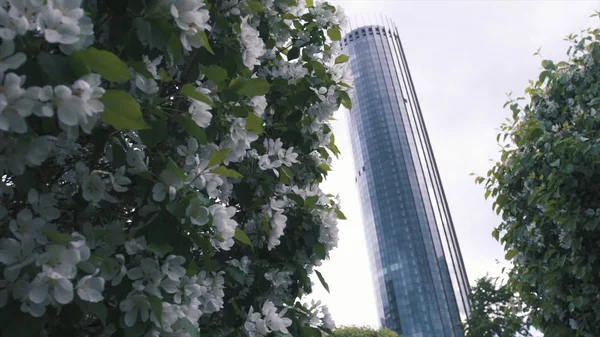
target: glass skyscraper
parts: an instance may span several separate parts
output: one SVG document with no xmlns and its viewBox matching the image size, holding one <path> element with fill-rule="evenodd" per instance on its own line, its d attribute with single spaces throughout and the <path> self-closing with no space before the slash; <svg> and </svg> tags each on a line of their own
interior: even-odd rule
<svg viewBox="0 0 600 337">
<path fill-rule="evenodd" d="M 356 179 L 363 211 L 363 219 L 380 323 L 406 337 L 457 337 L 465 335 L 457 325 L 470 313 L 468 298 L 469 285 L 454 227 L 429 139 L 397 29 L 390 24 L 386 26 L 373 25 L 352 29 L 343 39 L 343 49 L 350 57 L 355 89 L 352 108 L 349 112 L 349 121 L 356 168 Z"/>
</svg>

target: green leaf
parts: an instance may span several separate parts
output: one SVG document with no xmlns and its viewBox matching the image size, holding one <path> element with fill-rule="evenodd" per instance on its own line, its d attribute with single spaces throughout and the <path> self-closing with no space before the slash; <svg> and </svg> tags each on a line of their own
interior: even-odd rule
<svg viewBox="0 0 600 337">
<path fill-rule="evenodd" d="M 111 263 L 109 259 L 108 258 L 92 254 L 88 261 L 94 266 L 104 272 L 108 274 L 112 273 L 111 272 Z"/>
<path fill-rule="evenodd" d="M 220 175 L 224 177 L 238 178 L 242 178 L 244 176 L 243 175 L 236 171 L 232 169 L 227 168 L 223 166 L 218 166 L 218 167 L 214 169 L 210 172 Z"/>
<path fill-rule="evenodd" d="M 225 148 L 218 151 L 214 152 L 211 156 L 209 160 L 209 166 L 220 165 L 227 158 L 231 151 L 231 149 L 229 148 Z"/>
<path fill-rule="evenodd" d="M 335 209 L 335 213 L 336 213 L 338 219 L 344 220 L 348 219 L 346 217 L 340 209 Z"/>
<path fill-rule="evenodd" d="M 197 264 L 192 259 L 192 262 L 191 260 L 186 268 L 186 275 L 190 277 L 197 275 L 201 270 Z"/>
<path fill-rule="evenodd" d="M 316 205 L 317 201 L 318 201 L 319 197 L 315 195 L 316 196 L 313 196 L 309 197 L 304 200 L 304 207 L 308 207 L 309 208 L 315 205 Z"/>
<path fill-rule="evenodd" d="M 112 126 L 118 130 L 137 130 L 149 128 L 149 125 L 144 120 L 138 102 L 130 95 L 127 92 L 119 90 L 107 90 L 100 100 L 104 105 L 104 110 L 101 116 L 103 122 Z"/>
<path fill-rule="evenodd" d="M 313 327 L 307 324 L 308 325 L 303 326 L 302 328 L 301 337 L 322 337 L 322 333 L 320 329 Z"/>
<path fill-rule="evenodd" d="M 340 101 L 343 106 L 348 109 L 352 109 L 352 104 L 351 99 L 348 94 L 348 93 L 344 91 L 340 91 L 339 93 Z"/>
<path fill-rule="evenodd" d="M 162 68 L 158 70 L 159 80 L 163 82 L 169 82 L 173 80 L 174 79 L 170 76 L 168 74 L 167 70 L 166 70 L 163 68 Z"/>
<path fill-rule="evenodd" d="M 246 118 L 252 110 L 248 108 L 245 106 L 239 105 L 237 105 L 231 108 L 231 114 L 234 116 L 242 118 Z"/>
<path fill-rule="evenodd" d="M 90 73 L 91 71 L 87 65 L 86 65 L 82 55 L 76 52 L 74 52 L 70 55 L 69 59 L 69 63 L 70 67 L 77 78 L 78 78 Z"/>
<path fill-rule="evenodd" d="M 180 327 L 186 332 L 187 332 L 189 337 L 200 337 L 200 333 L 199 329 L 194 326 L 189 320 L 181 318 L 175 323 Z"/>
<path fill-rule="evenodd" d="M 500 233 L 498 229 L 494 229 L 492 233 L 492 237 L 496 239 L 497 242 L 499 239 L 499 235 Z"/>
<path fill-rule="evenodd" d="M 180 89 L 180 93 L 185 96 L 205 103 L 211 106 L 215 103 L 213 101 L 211 98 L 204 94 L 197 91 L 195 87 L 191 84 L 186 84 Z"/>
<path fill-rule="evenodd" d="M 505 258 L 506 260 L 510 260 L 515 257 L 518 253 L 518 251 L 514 249 L 510 250 L 506 253 Z"/>
<path fill-rule="evenodd" d="M 296 59 L 300 56 L 300 49 L 297 47 L 293 47 L 288 51 L 287 56 L 288 61 L 290 61 Z"/>
<path fill-rule="evenodd" d="M 347 62 L 349 60 L 349 56 L 344 54 L 340 55 L 335 59 L 335 64 L 339 64 Z"/>
<path fill-rule="evenodd" d="M 157 319 L 158 323 L 162 325 L 162 314 L 163 310 L 162 303 L 161 299 L 159 297 L 152 295 L 153 296 L 149 296 L 149 300 L 151 307 L 152 311 L 155 315 Z"/>
<path fill-rule="evenodd" d="M 182 181 L 186 179 L 186 175 L 184 170 L 178 166 L 176 162 L 170 157 L 169 156 L 166 163 L 167 165 L 167 169 L 171 171 L 176 174 L 178 179 Z"/>
<path fill-rule="evenodd" d="M 331 171 L 331 167 L 328 165 L 324 163 L 321 163 L 318 167 L 321 171 L 326 172 Z"/>
<path fill-rule="evenodd" d="M 270 88 L 270 85 L 268 81 L 262 78 L 251 78 L 244 82 L 241 86 L 237 93 L 244 96 L 249 97 L 260 96 L 264 95 L 268 93 Z"/>
<path fill-rule="evenodd" d="M 72 236 L 72 235 L 55 231 L 44 231 L 43 233 L 55 244 L 61 244 L 59 245 L 65 244 L 78 240 L 78 238 Z"/>
<path fill-rule="evenodd" d="M 244 274 L 241 270 L 236 267 L 231 266 L 227 268 L 227 273 L 237 282 L 241 285 L 244 285 L 246 282 L 246 278 Z"/>
<path fill-rule="evenodd" d="M 219 83 L 225 81 L 228 77 L 227 71 L 224 69 L 220 67 L 215 65 L 211 65 L 210 67 L 206 67 L 202 66 L 200 68 L 201 72 L 210 80 L 216 83 Z"/>
<path fill-rule="evenodd" d="M 191 136 L 195 138 L 200 144 L 207 144 L 207 137 L 205 131 L 197 125 L 195 121 L 190 118 L 180 115 L 173 115 L 173 117 L 180 125 L 184 127 L 185 131 Z"/>
<path fill-rule="evenodd" d="M 338 27 L 333 27 L 329 29 L 328 28 L 327 33 L 329 37 L 332 41 L 338 41 L 342 39 L 341 32 Z"/>
<path fill-rule="evenodd" d="M 324 65 L 321 62 L 317 61 L 311 61 L 310 63 L 316 75 L 322 78 L 326 77 L 327 73 L 327 72 Z"/>
<path fill-rule="evenodd" d="M 330 292 L 330 290 L 328 285 L 322 275 L 318 270 L 315 270 L 315 274 L 316 273 L 319 280 L 323 286 L 327 291 L 329 294 Z"/>
<path fill-rule="evenodd" d="M 22 313 L 18 306 L 16 306 L 15 310 L 9 310 L 8 308 L 4 308 L 0 313 L 8 315 L 5 319 L 5 323 L 0 326 L 0 330 L 2 334 L 2 337 L 39 337 L 41 332 L 44 328 L 47 318 L 42 317 L 37 319 L 29 314 Z"/>
<path fill-rule="evenodd" d="M 129 63 L 134 70 L 134 71 L 146 78 L 152 78 L 152 74 L 148 71 L 146 66 L 144 62 L 140 61 L 133 61 Z"/>
<path fill-rule="evenodd" d="M 326 254 L 324 245 L 323 244 L 319 242 L 313 248 L 313 253 L 318 257 L 321 259 L 325 259 L 326 258 Z"/>
<path fill-rule="evenodd" d="M 307 8 L 314 7 L 314 0 L 306 0 L 306 6 Z"/>
<path fill-rule="evenodd" d="M 137 337 L 141 336 L 146 332 L 147 328 L 148 327 L 146 323 L 139 319 L 137 319 L 134 325 L 131 327 L 124 326 L 123 331 L 123 333 L 124 337 Z"/>
<path fill-rule="evenodd" d="M 70 85 L 74 79 L 74 75 L 69 64 L 69 59 L 61 54 L 51 54 L 44 52 L 40 52 L 37 57 L 37 62 L 42 71 L 46 74 L 53 84 L 66 84 Z"/>
<path fill-rule="evenodd" d="M 282 165 L 279 169 L 280 173 L 280 182 L 281 182 L 285 184 L 291 184 L 291 178 L 294 176 L 292 171 L 286 166 Z"/>
<path fill-rule="evenodd" d="M 110 81 L 119 82 L 129 80 L 132 76 L 128 68 L 127 64 L 114 54 L 105 50 L 101 50 L 91 47 L 92 48 L 78 50 L 74 52 L 84 63 L 91 71 L 99 74 L 104 78 Z"/>
<path fill-rule="evenodd" d="M 264 133 L 263 122 L 263 120 L 255 114 L 253 113 L 249 113 L 248 117 L 246 119 L 246 126 L 245 126 L 247 130 L 258 135 Z"/>
<path fill-rule="evenodd" d="M 173 248 L 170 244 L 166 243 L 163 243 L 157 244 L 152 243 L 147 245 L 147 250 L 157 255 L 162 258 L 163 257 L 173 250 Z"/>
<path fill-rule="evenodd" d="M 183 53 L 183 49 L 182 46 L 181 41 L 178 34 L 173 33 L 170 37 L 168 43 L 168 47 L 172 55 L 173 62 L 176 64 L 179 63 L 180 60 Z"/>
<path fill-rule="evenodd" d="M 202 41 L 202 43 L 206 50 L 213 55 L 215 55 L 214 51 L 213 50 L 210 45 L 206 32 L 202 30 L 198 34 L 200 37 Z"/>
<path fill-rule="evenodd" d="M 260 2 L 259 0 L 250 0 L 249 5 L 256 13 L 262 13 L 264 12 L 264 8 Z"/>
<path fill-rule="evenodd" d="M 252 242 L 244 231 L 238 227 L 237 227 L 235 231 L 235 235 L 234 236 L 237 240 L 250 246 L 251 247 L 253 247 Z"/>
<path fill-rule="evenodd" d="M 82 300 L 76 295 L 75 302 L 84 314 L 98 318 L 103 325 L 106 326 L 106 321 L 108 314 L 108 310 L 106 306 L 103 301 L 93 303 Z"/>
<path fill-rule="evenodd" d="M 139 131 L 139 134 L 142 139 L 143 143 L 149 148 L 153 148 L 165 140 L 169 137 L 166 120 L 164 118 L 160 118 L 156 117 L 158 118 L 148 120 L 148 123 L 151 127 L 151 129 L 144 129 Z M 161 111 L 158 107 L 154 109 Z"/>
<path fill-rule="evenodd" d="M 304 201 L 301 196 L 298 195 L 294 193 L 289 193 L 291 194 L 287 194 L 287 197 L 292 200 L 296 202 L 299 205 L 303 205 L 304 203 Z"/>
</svg>

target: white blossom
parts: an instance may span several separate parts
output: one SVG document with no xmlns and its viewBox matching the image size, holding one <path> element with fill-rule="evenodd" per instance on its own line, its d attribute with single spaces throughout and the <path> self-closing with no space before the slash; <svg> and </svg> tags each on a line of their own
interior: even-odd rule
<svg viewBox="0 0 600 337">
<path fill-rule="evenodd" d="M 150 304 L 146 295 L 139 293 L 135 293 L 133 292 L 128 295 L 126 299 L 122 301 L 119 305 L 120 310 L 125 313 L 124 320 L 125 324 L 129 327 L 132 327 L 140 316 L 142 322 L 147 322 L 150 315 Z"/>
<path fill-rule="evenodd" d="M 162 273 L 156 260 L 149 258 L 144 258 L 139 265 L 139 267 L 135 267 L 128 270 L 127 275 L 129 279 L 133 281 L 133 288 L 139 291 L 144 291 L 149 294 L 160 295 L 159 287 L 162 277 Z"/>
<path fill-rule="evenodd" d="M 238 223 L 232 219 L 236 212 L 235 207 L 225 207 L 219 204 L 214 204 L 209 207 L 209 210 L 212 215 L 213 219 L 212 223 L 215 229 L 216 233 L 220 238 L 211 238 L 211 242 L 214 246 L 224 250 L 228 250 L 235 244 L 233 239 Z"/>
<path fill-rule="evenodd" d="M 250 309 L 244 326 L 250 337 L 265 336 L 272 332 L 279 332 L 284 334 L 288 334 L 287 326 L 288 328 L 292 323 L 291 318 L 283 317 L 287 311 L 287 309 L 283 309 L 278 313 L 274 304 L 270 301 L 266 301 L 263 305 L 261 312 L 254 312 L 252 306 Z"/>
<path fill-rule="evenodd" d="M 0 46 L 0 73 L 3 73 L 10 69 L 16 69 L 20 67 L 26 60 L 26 55 L 20 52 L 15 54 L 15 46 L 13 40 L 3 40 Z"/>
<path fill-rule="evenodd" d="M 124 166 L 120 167 L 115 173 L 110 176 L 110 179 L 113 190 L 117 192 L 125 192 L 129 189 L 128 188 L 123 186 L 124 185 L 128 185 L 132 182 L 131 181 L 126 175 L 125 177 L 126 167 Z"/>
<path fill-rule="evenodd" d="M 73 44 L 79 41 L 79 36 L 81 29 L 79 26 L 79 20 L 83 15 L 83 9 L 79 8 L 75 1 L 62 1 L 58 0 L 58 4 L 64 4 L 77 5 L 77 8 L 55 8 L 51 5 L 46 6 L 38 18 L 38 24 L 43 30 L 45 39 L 50 43 Z M 62 12 L 68 10 L 68 15 L 66 15 Z"/>
<path fill-rule="evenodd" d="M 130 241 L 125 242 L 125 247 L 127 254 L 131 255 L 135 255 L 145 250 L 147 245 L 146 238 L 142 236 L 137 238 L 129 240 Z"/>
<path fill-rule="evenodd" d="M 163 274 L 164 274 L 170 279 L 174 281 L 178 281 L 182 277 L 185 275 L 186 271 L 182 266 L 185 262 L 185 258 L 181 256 L 169 255 L 165 260 L 165 261 L 161 268 Z"/>
<path fill-rule="evenodd" d="M 147 70 L 148 70 L 155 80 L 159 80 L 161 78 L 159 77 L 157 68 L 163 60 L 163 57 L 161 56 L 156 57 L 154 60 L 150 60 L 148 56 L 149 55 L 143 55 L 142 58 Z"/>
<path fill-rule="evenodd" d="M 78 124 L 81 115 L 84 111 L 85 105 L 83 100 L 79 96 L 73 95 L 72 91 L 68 86 L 60 85 L 54 88 L 54 94 L 56 98 L 57 112 L 58 117 L 60 122 L 68 126 L 74 126 Z"/>
<path fill-rule="evenodd" d="M 252 106 L 256 115 L 260 117 L 264 114 L 267 104 L 266 97 L 264 96 L 255 96 L 249 101 Z"/>
<path fill-rule="evenodd" d="M 187 146 L 181 145 L 177 146 L 177 153 L 181 156 L 185 157 L 185 165 L 199 165 L 199 158 L 197 154 L 199 147 L 198 141 L 194 137 L 188 138 Z"/>
<path fill-rule="evenodd" d="M 192 50 L 192 48 L 200 48 L 203 44 L 202 39 L 198 33 L 205 30 L 211 30 L 211 27 L 208 22 L 210 18 L 208 10 L 201 8 L 205 5 L 203 0 L 173 0 L 170 8 L 170 12 L 177 25 L 181 30 L 180 39 L 185 50 Z"/>
<path fill-rule="evenodd" d="M 253 69 L 255 65 L 260 65 L 261 63 L 259 59 L 265 52 L 265 45 L 262 39 L 260 38 L 259 33 L 253 26 L 248 23 L 248 17 L 243 17 L 241 23 L 240 27 L 241 31 L 240 39 L 243 46 L 243 62 L 246 67 Z"/>
<path fill-rule="evenodd" d="M 25 81 L 25 77 L 20 77 L 13 73 L 8 73 L 3 76 L 3 83 L 0 87 L 0 130 L 7 131 L 11 130 L 17 133 L 25 133 L 27 130 L 27 125 L 25 122 L 25 118 L 31 115 L 35 105 L 35 101 L 25 96 L 26 91 L 21 86 Z"/>
<path fill-rule="evenodd" d="M 323 324 L 323 327 L 332 331 L 336 328 L 335 324 L 327 306 L 323 305 L 321 308 L 321 311 L 323 315 L 322 320 Z"/>
<path fill-rule="evenodd" d="M 34 217 L 30 209 L 24 208 L 18 213 L 16 218 L 10 221 L 9 228 L 13 234 L 16 238 L 22 241 L 36 241 L 42 244 L 47 242 L 43 236 L 42 238 L 42 233 L 44 229 L 45 222 L 42 218 Z"/>
<path fill-rule="evenodd" d="M 43 270 L 35 278 L 31 283 L 31 287 L 29 293 L 29 298 L 33 303 L 40 304 L 47 300 L 47 296 L 61 304 L 65 304 L 70 303 L 73 299 L 73 285 L 67 276 L 64 275 L 68 273 L 62 269 L 68 269 L 69 267 L 65 265 L 59 265 L 53 268 L 48 265 L 42 265 Z"/>
<path fill-rule="evenodd" d="M 48 221 L 57 220 L 60 216 L 60 211 L 55 207 L 56 201 L 53 194 L 49 193 L 39 194 L 37 190 L 31 189 L 28 193 L 28 203 L 32 206 L 33 210 L 41 216 L 44 220 Z"/>
<path fill-rule="evenodd" d="M 87 275 L 80 279 L 76 287 L 78 296 L 84 301 L 93 302 L 98 302 L 104 299 L 102 293 L 104 290 L 104 284 L 105 282 L 103 278 L 91 275 Z"/>
<path fill-rule="evenodd" d="M 209 213 L 210 215 L 209 209 L 205 207 L 202 201 L 198 198 L 193 198 L 186 209 L 186 216 L 189 217 L 191 223 L 198 226 L 202 226 L 208 223 L 209 219 Z"/>
<path fill-rule="evenodd" d="M 233 259 L 229 262 L 232 266 L 236 267 L 241 270 L 244 274 L 248 274 L 249 273 L 250 259 L 246 256 L 245 256 L 241 258 L 243 259 L 237 260 L 238 259 Z"/>
<path fill-rule="evenodd" d="M 102 178 L 97 174 L 91 173 L 84 179 L 81 186 L 83 198 L 88 201 L 92 201 L 97 203 L 104 199 L 106 186 Z"/>
<path fill-rule="evenodd" d="M 191 103 L 188 110 L 192 118 L 197 124 L 199 126 L 205 128 L 210 125 L 212 119 L 212 115 L 210 111 L 211 109 L 210 105 L 209 105 L 204 102 L 194 99 L 190 99 Z M 207 95 L 211 92 L 205 88 L 198 88 L 195 90 L 203 94 Z"/>
<path fill-rule="evenodd" d="M 153 79 L 148 79 L 139 74 L 136 74 L 135 80 L 135 84 L 138 89 L 147 94 L 154 94 L 158 92 L 159 88 L 155 80 Z"/>
</svg>

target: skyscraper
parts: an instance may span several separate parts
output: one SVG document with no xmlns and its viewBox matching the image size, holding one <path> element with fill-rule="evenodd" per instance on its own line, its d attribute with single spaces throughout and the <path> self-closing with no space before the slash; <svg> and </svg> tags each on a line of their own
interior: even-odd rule
<svg viewBox="0 0 600 337">
<path fill-rule="evenodd" d="M 463 337 L 463 331 L 456 325 L 471 312 L 467 297 L 469 285 L 454 227 L 429 139 L 397 29 L 391 24 L 387 26 L 373 25 L 353 29 L 344 37 L 343 48 L 350 58 L 355 90 L 352 109 L 348 113 L 356 170 L 356 179 L 363 211 L 363 220 L 379 316 L 382 325 L 396 331 L 406 337 Z"/>
</svg>

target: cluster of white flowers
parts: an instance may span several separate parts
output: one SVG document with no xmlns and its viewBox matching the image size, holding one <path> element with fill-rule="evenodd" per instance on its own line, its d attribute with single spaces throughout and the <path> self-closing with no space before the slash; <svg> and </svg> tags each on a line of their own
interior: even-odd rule
<svg viewBox="0 0 600 337">
<path fill-rule="evenodd" d="M 291 88 L 312 75 L 304 60 L 285 62 L 280 57 L 282 48 L 288 48 L 294 23 L 280 14 L 287 12 L 302 22 L 312 12 L 321 30 L 344 23 L 339 10 L 320 4 L 309 10 L 303 0 L 291 8 L 287 2 L 261 0 L 258 5 L 247 0 L 170 0 L 144 5 L 144 17 L 127 12 L 137 20 L 133 26 L 140 31 L 127 35 L 132 40 L 145 33 L 139 27 L 149 23 L 153 34 L 155 21 L 175 27 L 175 35 L 165 37 L 155 34 L 156 41 L 140 41 L 145 47 L 135 57 L 104 43 L 111 34 L 113 24 L 94 24 L 84 9 L 82 0 L 0 0 L 0 222 L 8 224 L 6 234 L 0 239 L 0 262 L 4 277 L 0 279 L 0 308 L 14 301 L 23 313 L 47 319 L 47 312 L 59 311 L 67 304 L 84 310 L 85 301 L 122 315 L 122 323 L 107 322 L 104 336 L 124 327 L 145 326 L 146 336 L 180 336 L 189 333 L 189 324 L 200 330 L 199 321 L 214 313 L 212 320 L 224 306 L 232 270 L 246 278 L 236 295 L 249 294 L 253 280 L 264 278 L 272 284 L 264 294 L 252 294 L 255 306 L 263 302 L 259 313 L 251 305 L 243 328 L 250 337 L 287 333 L 295 313 L 282 309 L 296 283 L 294 271 L 271 265 L 257 249 L 271 250 L 280 245 L 292 207 L 303 208 L 320 231 L 318 239 L 328 251 L 337 244 L 336 206 L 314 183 L 316 169 L 331 163 L 317 151 L 306 153 L 279 131 L 287 128 L 276 113 L 283 99 L 274 99 L 274 91 L 251 88 L 236 94 L 233 80 L 227 93 L 201 64 L 198 77 L 190 79 L 182 72 L 185 62 L 199 62 L 192 58 L 197 49 L 204 48 L 211 53 L 210 40 L 238 46 L 238 75 L 225 65 L 228 80 L 241 76 L 268 83 L 272 78 L 283 78 Z M 329 118 L 337 108 L 340 92 L 348 90 L 337 82 L 345 78 L 344 66 L 332 64 L 339 53 L 338 42 L 324 52 L 320 43 L 311 42 L 311 33 L 300 32 L 297 45 L 328 71 L 326 86 L 305 90 L 309 96 L 297 128 L 306 136 L 310 151 L 330 145 Z M 50 68 L 30 47 L 39 46 L 57 65 L 39 76 L 32 76 L 31 63 Z M 241 180 L 250 187 L 252 209 L 242 203 Z M 327 307 L 317 309 L 323 327 L 333 327 Z M 304 252 L 299 258 L 309 273 L 317 258 Z M 159 245 L 156 240 L 165 232 L 166 241 L 179 234 L 184 247 L 176 247 L 174 241 Z M 231 28 L 234 39 L 212 13 L 236 22 Z M 305 207 L 296 200 L 315 198 L 320 207 Z M 99 52 L 93 59 L 77 64 L 82 54 Z M 257 27 L 267 21 L 271 25 L 268 38 Z M 69 74 L 52 78 L 52 85 L 44 85 L 52 75 L 69 68 Z M 215 269 L 208 269 L 208 261 L 212 256 L 220 258 Z M 249 109 L 250 116 L 240 117 L 235 108 Z M 115 117 L 113 106 L 123 103 L 122 113 Z M 97 55 L 111 55 L 108 65 Z M 273 182 L 273 173 L 288 183 Z M 74 52 L 94 45 L 98 49 Z M 305 229 L 296 226 L 287 229 L 291 232 Z M 121 71 L 122 80 L 110 79 Z"/>
<path fill-rule="evenodd" d="M 270 301 L 266 301 L 263 305 L 261 312 L 254 312 L 253 307 L 250 307 L 244 326 L 249 336 L 252 337 L 266 336 L 273 332 L 279 332 L 283 334 L 288 334 L 287 326 L 288 328 L 292 323 L 291 319 L 283 317 L 287 311 L 287 308 L 282 310 L 278 313 L 274 304 Z"/>
<path fill-rule="evenodd" d="M 289 84 L 295 84 L 301 79 L 308 75 L 308 69 L 299 63 L 288 63 L 282 60 L 281 59 L 277 65 L 270 69 L 264 69 L 263 72 L 276 78 L 282 78 L 287 80 Z"/>
<path fill-rule="evenodd" d="M 324 2 L 319 2 L 313 7 L 309 9 L 309 12 L 315 15 L 316 23 L 319 27 L 319 28 L 323 28 L 331 24 L 336 25 L 343 26 L 347 26 L 348 22 L 347 18 L 344 13 L 343 8 L 337 7 L 333 13 L 330 9 L 331 5 Z"/>
<path fill-rule="evenodd" d="M 310 325 L 317 326 L 321 325 L 329 330 L 334 330 L 336 327 L 332 317 L 329 311 L 329 308 L 325 305 L 321 305 L 321 301 L 316 302 L 313 300 L 310 305 L 304 303 L 304 307 L 309 309 L 312 313 L 309 318 Z"/>
<path fill-rule="evenodd" d="M 287 218 L 283 213 L 286 205 L 286 199 L 271 198 L 269 205 L 265 205 L 264 212 L 270 220 L 271 226 L 271 231 L 268 240 L 268 249 L 270 250 L 277 246 L 281 243 L 279 239 L 284 234 L 284 230 L 286 226 Z"/>
<path fill-rule="evenodd" d="M 0 130 L 23 134 L 28 130 L 25 118 L 33 114 L 40 117 L 52 117 L 56 113 L 61 126 L 68 132 L 77 134 L 78 125 L 89 134 L 98 119 L 98 114 L 104 110 L 104 105 L 98 100 L 106 92 L 100 85 L 100 76 L 96 74 L 89 74 L 78 80 L 70 87 L 64 85 L 39 87 L 33 86 L 25 89 L 21 86 L 25 83 L 25 77 L 12 73 L 0 74 L 3 84 L 0 90 Z"/>
<path fill-rule="evenodd" d="M 47 43 L 60 43 L 60 50 L 69 55 L 74 50 L 87 47 L 93 43 L 93 25 L 89 17 L 85 15 L 81 5 L 81 0 L 77 1 L 51 0 L 46 1 L 34 0 L 12 0 L 3 2 L 0 8 L 0 36 L 3 41 L 12 40 L 17 36 L 22 36 L 32 31 L 42 33 Z M 5 3 L 9 4 L 8 9 Z"/>
<path fill-rule="evenodd" d="M 272 170 L 278 177 L 279 173 L 276 169 L 284 165 L 290 168 L 294 163 L 298 163 L 297 158 L 298 154 L 294 152 L 294 148 L 292 147 L 285 149 L 283 148 L 283 144 L 280 139 L 264 139 L 264 146 L 267 152 L 263 155 L 258 156 L 258 165 L 261 170 Z"/>
<path fill-rule="evenodd" d="M 225 207 L 219 204 L 211 205 L 209 209 L 212 216 L 213 222 L 213 226 L 215 227 L 216 235 L 211 241 L 214 246 L 224 250 L 229 250 L 234 244 L 233 238 L 235 234 L 235 231 L 238 225 L 235 220 L 231 219 L 235 214 L 236 210 L 235 207 Z"/>
<path fill-rule="evenodd" d="M 204 0 L 172 0 L 170 10 L 171 14 L 174 19 L 176 24 L 181 31 L 180 38 L 183 48 L 189 51 L 193 48 L 198 48 L 203 46 L 203 41 L 200 33 L 212 29 L 209 23 L 210 17 L 208 10 L 204 9 Z"/>
<path fill-rule="evenodd" d="M 240 26 L 241 32 L 240 39 L 243 46 L 243 62 L 246 67 L 252 69 L 256 66 L 262 64 L 259 60 L 261 56 L 265 54 L 265 45 L 262 39 L 260 38 L 259 33 L 253 26 L 248 23 L 248 17 L 242 18 L 241 27 Z"/>
<path fill-rule="evenodd" d="M 133 289 L 119 305 L 120 310 L 125 313 L 123 322 L 130 327 L 135 325 L 138 319 L 143 322 L 152 321 L 157 329 L 161 329 L 169 334 L 178 330 L 178 320 L 186 319 L 198 328 L 198 319 L 204 314 L 208 314 L 218 311 L 223 307 L 224 287 L 224 279 L 221 272 L 209 274 L 203 271 L 191 277 L 187 276 L 184 266 L 185 260 L 182 256 L 168 255 L 160 266 L 156 259 L 146 258 L 142 259 L 139 267 L 130 268 L 126 276 L 133 281 Z M 173 297 L 173 303 L 161 301 L 160 314 L 155 312 L 156 308 L 152 308 L 150 295 L 164 300 L 163 291 Z"/>
<path fill-rule="evenodd" d="M 197 124 L 199 126 L 204 128 L 210 125 L 211 119 L 212 119 L 212 115 L 210 111 L 211 107 L 206 103 L 195 99 L 189 98 L 191 102 L 189 108 L 189 112 L 193 119 Z M 210 92 L 208 89 L 199 87 L 195 90 L 207 96 Z"/>
<path fill-rule="evenodd" d="M 246 129 L 246 120 L 243 118 L 236 118 L 232 120 L 229 137 L 222 143 L 222 147 L 232 149 L 228 156 L 223 163 L 227 165 L 231 162 L 239 162 L 247 155 L 247 151 L 251 149 L 251 143 L 255 141 L 259 138 L 257 134 L 251 132 Z"/>
<path fill-rule="evenodd" d="M 90 302 L 97 302 L 103 300 L 104 279 L 96 276 L 97 272 L 81 277 L 74 287 L 73 282 L 77 275 L 77 266 L 90 258 L 90 249 L 87 245 L 85 237 L 77 232 L 67 237 L 67 243 L 54 243 L 45 233 L 58 235 L 53 224 L 40 217 L 34 217 L 34 213 L 30 209 L 26 208 L 19 212 L 16 218 L 10 221 L 9 228 L 15 238 L 0 238 L 0 263 L 5 264 L 4 277 L 6 283 L 20 290 L 12 293 L 13 298 L 21 300 L 21 310 L 35 317 L 40 317 L 45 313 L 47 305 L 58 307 L 73 301 L 75 291 L 82 300 Z M 36 191 L 30 193 L 30 200 L 38 206 L 42 205 L 46 219 L 58 217 L 57 211 L 52 209 L 52 201 L 47 198 L 40 199 Z M 22 270 L 33 264 L 40 271 L 33 275 Z M 6 303 L 7 293 L 1 303 Z"/>
</svg>

